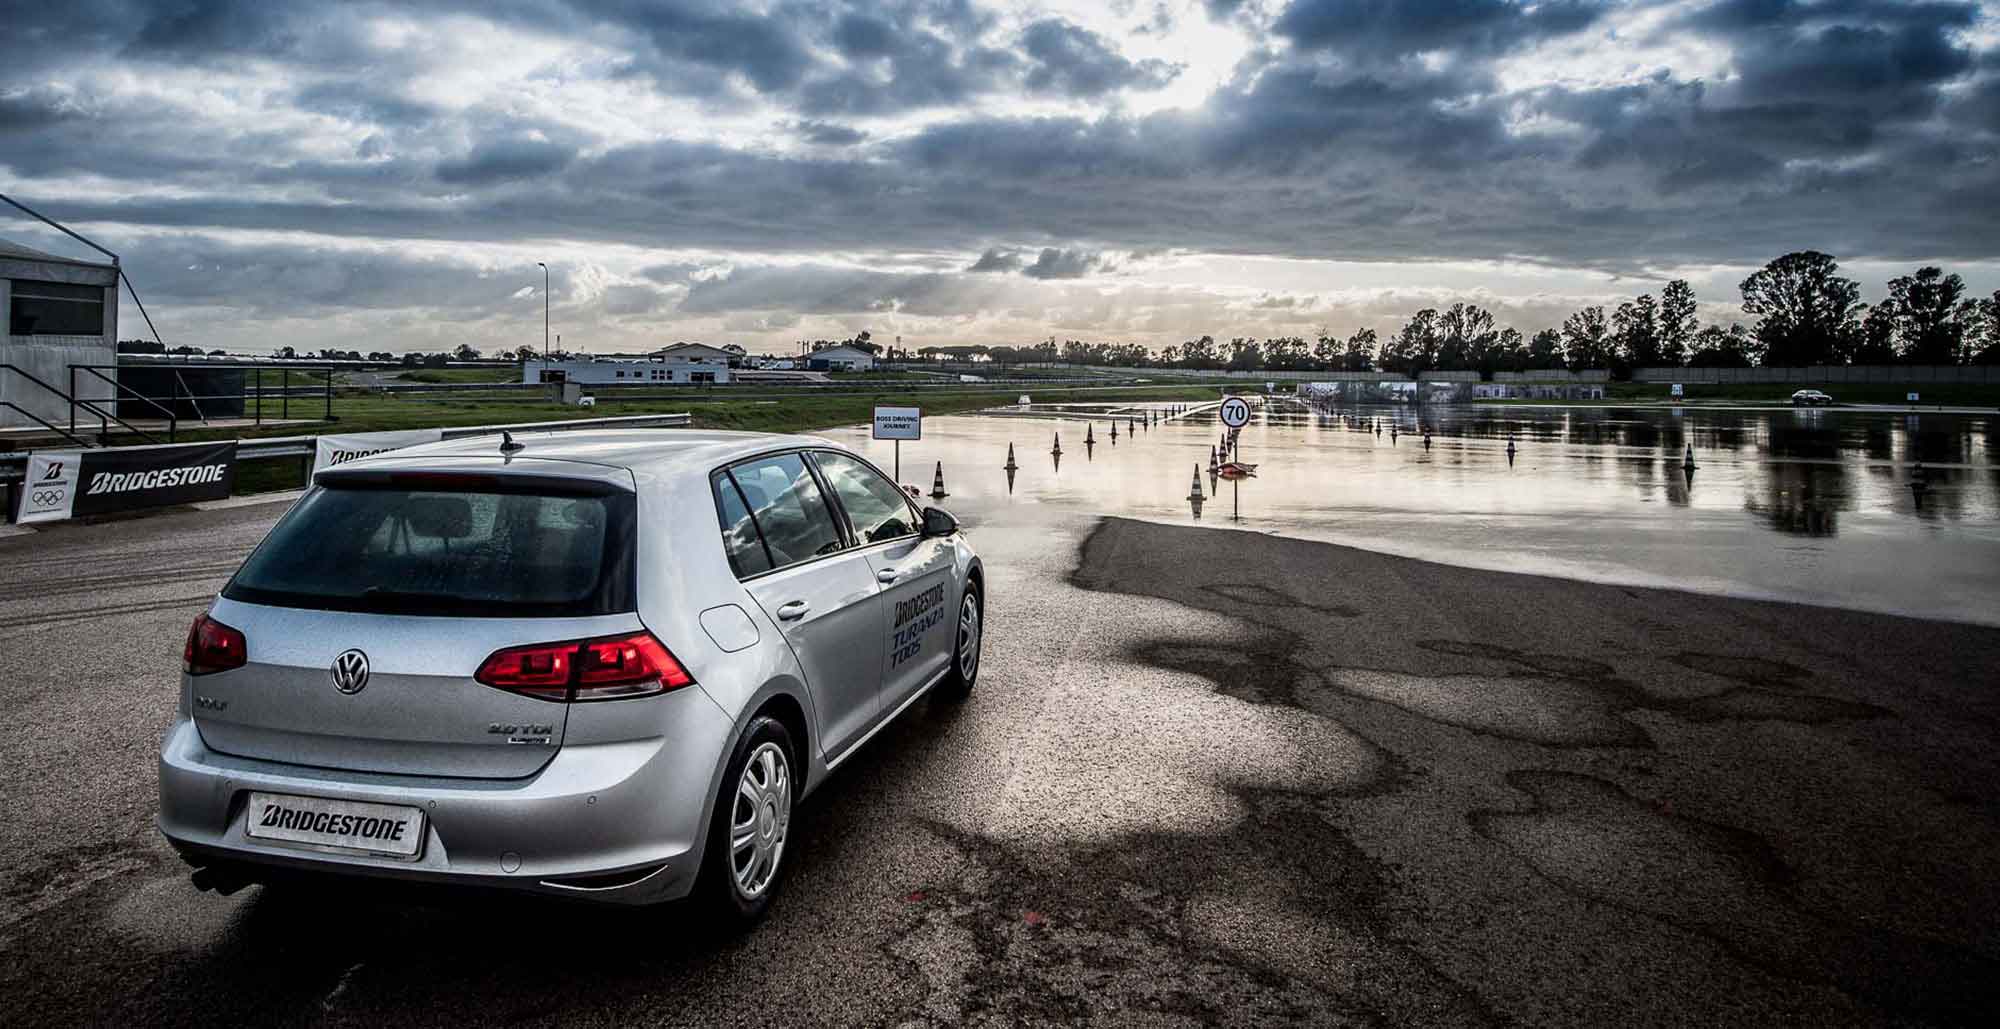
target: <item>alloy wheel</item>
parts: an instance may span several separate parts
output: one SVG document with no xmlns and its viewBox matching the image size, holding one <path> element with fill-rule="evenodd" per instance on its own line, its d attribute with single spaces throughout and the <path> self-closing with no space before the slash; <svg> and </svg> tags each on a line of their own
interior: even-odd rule
<svg viewBox="0 0 2000 1029">
<path fill-rule="evenodd" d="M 959 620 L 957 647 L 957 656 L 960 676 L 964 682 L 971 683 L 976 675 L 980 658 L 981 632 L 981 618 L 976 594 L 968 593 L 964 599 Z"/>
</svg>

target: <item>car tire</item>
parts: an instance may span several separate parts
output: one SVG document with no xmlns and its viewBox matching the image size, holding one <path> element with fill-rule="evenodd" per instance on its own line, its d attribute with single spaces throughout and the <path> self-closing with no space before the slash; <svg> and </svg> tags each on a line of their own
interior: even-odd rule
<svg viewBox="0 0 2000 1029">
<path fill-rule="evenodd" d="M 694 890 L 695 903 L 725 931 L 745 930 L 764 918 L 788 868 L 791 855 L 789 829 L 795 809 L 798 748 L 785 726 L 774 718 L 759 715 L 744 731 L 726 768 L 711 817 L 703 861 Z M 739 843 L 747 826 L 748 843 Z"/>
<path fill-rule="evenodd" d="M 965 699 L 973 689 L 982 663 L 983 635 L 985 621 L 982 595 L 976 585 L 969 583 L 962 595 L 957 619 L 954 625 L 949 669 L 934 691 L 935 696 L 946 701 L 959 701 Z"/>
</svg>

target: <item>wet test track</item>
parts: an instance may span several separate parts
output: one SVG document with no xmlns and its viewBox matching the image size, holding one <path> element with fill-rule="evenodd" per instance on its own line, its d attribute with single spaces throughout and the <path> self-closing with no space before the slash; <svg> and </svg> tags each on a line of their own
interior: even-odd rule
<svg viewBox="0 0 2000 1029">
<path fill-rule="evenodd" d="M 178 513 L 0 540 L 0 626 L 8 755 L 0 765 L 0 1009 L 11 1024 L 1019 1024 L 1469 1024 L 1974 1023 L 2000 1009 L 2000 630 L 1455 568 L 1247 532 L 1172 527 L 1030 507 L 963 507 L 991 573 L 987 665 L 966 706 L 919 705 L 831 781 L 795 822 L 792 875 L 767 924 L 744 940 L 719 940 L 679 912 L 602 911 L 515 900 L 439 905 L 349 892 L 198 894 L 152 828 L 155 743 L 174 706 L 174 667 L 185 626 L 281 508 Z"/>
</svg>

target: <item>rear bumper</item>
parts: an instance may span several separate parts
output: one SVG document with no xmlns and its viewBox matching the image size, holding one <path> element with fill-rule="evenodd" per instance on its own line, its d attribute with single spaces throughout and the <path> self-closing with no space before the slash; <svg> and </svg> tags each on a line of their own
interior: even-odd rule
<svg viewBox="0 0 2000 1029">
<path fill-rule="evenodd" d="M 534 776 L 513 780 L 473 780 L 345 772 L 236 757 L 209 750 L 193 722 L 183 715 L 168 732 L 160 755 L 160 830 L 191 865 L 228 869 L 230 878 L 262 880 L 261 871 L 327 873 L 528 892 L 610 903 L 641 904 L 676 899 L 690 891 L 699 868 L 716 774 L 733 727 L 722 711 L 697 687 L 652 700 L 669 707 L 657 721 L 663 735 L 619 742 L 567 744 Z M 424 811 L 423 845 L 413 859 L 395 859 L 278 843 L 246 836 L 247 794 L 255 791 L 419 807 Z"/>
</svg>

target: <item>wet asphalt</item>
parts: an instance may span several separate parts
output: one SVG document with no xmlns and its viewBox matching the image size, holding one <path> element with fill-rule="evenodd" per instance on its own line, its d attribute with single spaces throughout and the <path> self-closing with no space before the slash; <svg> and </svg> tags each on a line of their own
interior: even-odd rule
<svg viewBox="0 0 2000 1029">
<path fill-rule="evenodd" d="M 683 910 L 609 911 L 527 900 L 393 895 L 339 888 L 199 894 L 153 828 L 155 746 L 174 706 L 175 661 L 187 624 L 282 508 L 268 505 L 76 526 L 0 540 L 0 629 L 8 755 L 0 764 L 0 1009 L 11 1024 L 496 1024 L 875 1025 L 1081 1023 L 1152 1025 L 1972 1024 L 2000 1007 L 2000 629 L 1456 568 L 1252 532 L 1178 527 L 995 502 L 961 509 L 989 570 L 989 635 L 981 684 L 966 705 L 919 704 L 830 780 L 795 820 L 791 875 L 767 922 L 745 938 L 722 937 Z"/>
</svg>

